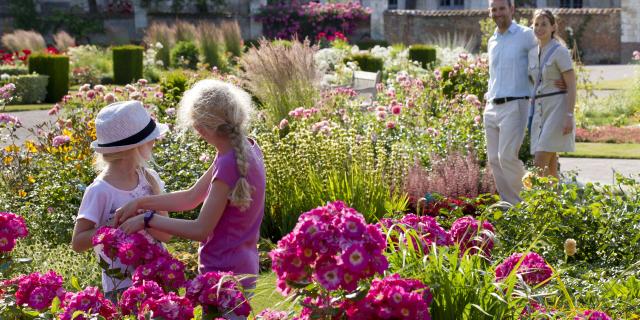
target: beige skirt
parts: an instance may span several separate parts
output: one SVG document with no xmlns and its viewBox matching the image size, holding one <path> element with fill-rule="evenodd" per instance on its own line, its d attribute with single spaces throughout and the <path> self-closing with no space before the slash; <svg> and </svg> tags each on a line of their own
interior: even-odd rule
<svg viewBox="0 0 640 320">
<path fill-rule="evenodd" d="M 571 133 L 563 136 L 563 128 L 565 119 L 567 116 L 567 94 L 563 94 L 553 96 L 537 98 L 531 128 L 531 154 L 538 152 L 570 152 L 575 151 L 575 119 L 573 119 L 573 129 Z"/>
</svg>

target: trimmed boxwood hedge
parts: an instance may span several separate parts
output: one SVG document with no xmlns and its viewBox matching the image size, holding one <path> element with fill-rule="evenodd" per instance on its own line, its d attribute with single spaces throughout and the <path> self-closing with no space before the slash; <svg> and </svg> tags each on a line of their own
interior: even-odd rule
<svg viewBox="0 0 640 320">
<path fill-rule="evenodd" d="M 432 46 L 426 45 L 418 44 L 416 45 L 412 45 L 409 49 L 409 56 L 410 60 L 417 61 L 421 63 L 423 68 L 425 68 L 430 65 L 433 65 L 436 61 L 436 48 Z"/>
<path fill-rule="evenodd" d="M 375 72 L 383 70 L 384 63 L 382 59 L 375 57 L 370 54 L 366 53 L 357 53 L 359 54 L 354 54 L 347 58 L 348 61 L 352 61 L 356 62 L 362 71 Z"/>
<path fill-rule="evenodd" d="M 33 54 L 29 56 L 28 64 L 29 66 L 29 73 L 35 73 L 48 76 L 47 93 L 45 101 L 53 103 L 58 102 L 69 92 L 69 56 L 51 54 Z"/>
<path fill-rule="evenodd" d="M 16 86 L 16 90 L 14 96 L 14 100 L 9 104 L 31 104 L 44 102 L 47 95 L 48 75 L 31 74 L 29 75 L 20 75 L 12 76 L 8 79 L 4 81 L 0 81 L 0 86 L 10 82 Z"/>
<path fill-rule="evenodd" d="M 143 77 L 143 56 L 144 48 L 140 46 L 130 45 L 125 45 L 123 46 L 112 47 L 113 61 L 114 82 L 117 84 L 127 84 L 135 82 Z"/>
</svg>

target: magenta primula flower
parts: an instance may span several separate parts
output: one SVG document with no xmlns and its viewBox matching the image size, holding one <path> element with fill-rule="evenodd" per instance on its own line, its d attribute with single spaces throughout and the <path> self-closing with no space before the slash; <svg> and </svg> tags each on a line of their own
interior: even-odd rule
<svg viewBox="0 0 640 320">
<path fill-rule="evenodd" d="M 154 281 L 166 289 L 177 289 L 185 284 L 186 280 L 184 272 L 185 268 L 184 264 L 178 260 L 168 255 L 157 258 L 155 261 L 140 265 L 136 268 L 132 276 L 133 284 L 140 284 L 145 280 Z"/>
<path fill-rule="evenodd" d="M 605 313 L 600 311 L 592 310 L 587 310 L 582 313 L 577 315 L 574 319 L 575 320 L 611 320 L 612 318 Z"/>
<path fill-rule="evenodd" d="M 430 320 L 429 307 L 432 300 L 432 295 L 428 287 L 418 280 L 408 279 L 403 279 L 398 274 L 394 274 L 382 279 L 374 279 L 371 284 L 371 287 L 365 298 L 356 302 L 348 302 L 343 306 L 349 319 L 355 320 L 376 319 L 419 319 Z"/>
<path fill-rule="evenodd" d="M 530 252 L 523 256 L 523 253 L 515 253 L 506 259 L 496 267 L 496 280 L 499 281 L 509 276 L 509 275 L 521 259 L 522 261 L 516 273 L 522 276 L 523 280 L 529 285 L 537 285 L 551 278 L 553 271 L 541 256 L 534 252 Z"/>
<path fill-rule="evenodd" d="M 12 251 L 15 246 L 17 238 L 24 238 L 28 235 L 28 231 L 23 217 L 10 212 L 0 212 L 0 253 L 4 252 L 8 252 Z"/>
<path fill-rule="evenodd" d="M 31 308 L 38 310 L 43 310 L 49 307 L 53 299 L 57 297 L 62 300 L 64 298 L 65 292 L 62 287 L 63 281 L 62 277 L 53 271 L 50 271 L 44 274 L 37 272 L 27 275 L 23 275 L 3 283 L 7 287 L 18 287 L 15 292 L 16 302 L 19 305 L 26 305 Z"/>
<path fill-rule="evenodd" d="M 186 297 L 190 299 L 194 305 L 198 304 L 202 304 L 204 308 L 208 309 L 208 313 L 228 314 L 232 313 L 239 316 L 247 316 L 251 313 L 251 308 L 241 289 L 241 285 L 232 272 L 209 272 L 204 274 L 201 274 L 187 284 L 186 291 Z"/>
<path fill-rule="evenodd" d="M 156 299 L 163 296 L 164 292 L 160 286 L 154 281 L 142 281 L 142 283 L 131 287 L 124 291 L 120 299 L 119 306 L 123 315 L 137 315 L 140 309 L 140 306 L 148 299 Z"/>
<path fill-rule="evenodd" d="M 399 219 L 382 219 L 378 225 L 378 226 L 384 230 L 392 229 L 396 232 L 400 233 L 404 232 L 403 229 L 412 230 L 418 234 L 421 248 L 424 253 L 430 252 L 429 251 L 431 244 L 435 242 L 438 246 L 447 246 L 452 245 L 453 242 L 449 234 L 439 224 L 433 217 L 427 216 L 418 216 L 414 214 L 408 214 Z M 414 245 L 418 245 L 415 241 L 416 239 L 411 238 Z M 391 237 L 397 242 L 397 237 Z"/>
<path fill-rule="evenodd" d="M 138 319 L 146 319 L 145 315 L 151 315 L 155 318 L 161 318 L 167 320 L 189 320 L 193 318 L 193 307 L 189 299 L 177 295 L 173 292 L 169 292 L 169 293 L 158 298 L 148 298 L 141 306 L 138 315 Z"/>
<path fill-rule="evenodd" d="M 88 320 L 84 315 L 79 315 L 74 318 L 74 313 L 81 310 L 89 315 L 99 315 L 108 320 L 116 319 L 118 315 L 117 310 L 113 303 L 104 297 L 102 293 L 95 287 L 88 287 L 82 291 L 75 293 L 67 293 L 64 299 L 62 309 L 63 312 L 60 316 L 60 320 Z"/>
<path fill-rule="evenodd" d="M 287 294 L 292 288 L 290 284 L 304 285 L 315 281 L 328 290 L 336 290 L 341 288 L 347 290 L 354 290 L 359 280 L 371 277 L 375 274 L 384 272 L 388 268 L 388 263 L 383 253 L 386 246 L 385 238 L 376 226 L 367 224 L 362 215 L 340 201 L 336 201 L 325 206 L 316 208 L 302 214 L 294 230 L 279 241 L 277 247 L 269 254 L 272 259 L 272 267 L 278 277 L 277 286 L 282 293 Z"/>
<path fill-rule="evenodd" d="M 475 254 L 479 251 L 482 251 L 483 255 L 490 256 L 494 245 L 494 228 L 492 224 L 487 221 L 481 222 L 470 216 L 466 216 L 456 220 L 452 225 L 449 233 L 453 242 L 460 246 L 461 255 L 468 251 L 469 254 Z"/>
</svg>

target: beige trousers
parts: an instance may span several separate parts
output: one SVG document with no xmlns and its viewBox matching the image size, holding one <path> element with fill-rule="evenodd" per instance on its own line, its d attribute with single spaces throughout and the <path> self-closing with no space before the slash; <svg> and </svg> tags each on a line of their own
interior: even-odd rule
<svg viewBox="0 0 640 320">
<path fill-rule="evenodd" d="M 523 162 L 517 157 L 524 138 L 528 116 L 529 100 L 525 99 L 520 99 L 504 103 L 499 105 L 495 105 L 491 102 L 487 103 L 484 113 L 484 121 L 488 160 L 491 167 L 498 192 L 502 200 L 515 204 L 521 201 L 519 194 L 522 188 L 522 178 L 525 173 Z"/>
</svg>

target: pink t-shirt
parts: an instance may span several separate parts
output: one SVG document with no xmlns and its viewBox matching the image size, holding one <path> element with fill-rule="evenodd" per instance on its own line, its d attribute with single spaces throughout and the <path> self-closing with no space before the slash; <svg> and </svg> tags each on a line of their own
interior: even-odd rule
<svg viewBox="0 0 640 320">
<path fill-rule="evenodd" d="M 213 232 L 201 245 L 199 249 L 199 271 L 203 273 L 214 271 L 232 271 L 237 274 L 259 274 L 259 258 L 257 248 L 257 244 L 259 237 L 260 227 L 264 213 L 265 188 L 266 178 L 262 152 L 257 144 L 252 140 L 248 159 L 249 165 L 247 176 L 248 183 L 254 188 L 252 195 L 252 201 L 249 208 L 241 212 L 237 207 L 227 204 L 221 218 Z M 239 178 L 239 173 L 234 150 L 223 154 L 219 154 L 214 162 L 213 180 L 218 179 L 225 182 L 232 190 Z M 245 287 L 251 287 L 253 282 L 250 280 L 242 282 Z"/>
</svg>

